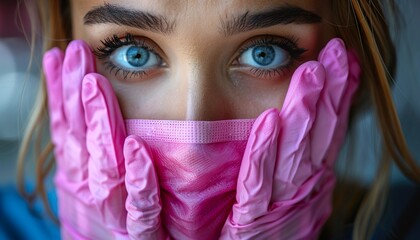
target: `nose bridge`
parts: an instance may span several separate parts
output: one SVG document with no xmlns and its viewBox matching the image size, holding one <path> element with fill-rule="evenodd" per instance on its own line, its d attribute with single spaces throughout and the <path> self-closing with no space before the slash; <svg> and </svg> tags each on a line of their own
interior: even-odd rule
<svg viewBox="0 0 420 240">
<path fill-rule="evenodd" d="M 224 98 L 222 89 L 223 85 L 223 80 L 219 79 L 221 75 L 218 67 L 202 58 L 193 58 L 189 57 L 190 61 L 184 63 L 181 68 L 180 81 L 183 89 L 179 93 L 185 96 L 178 96 L 185 101 L 185 111 L 184 115 L 186 120 L 199 120 L 206 121 L 223 119 L 225 110 L 222 104 Z"/>
</svg>

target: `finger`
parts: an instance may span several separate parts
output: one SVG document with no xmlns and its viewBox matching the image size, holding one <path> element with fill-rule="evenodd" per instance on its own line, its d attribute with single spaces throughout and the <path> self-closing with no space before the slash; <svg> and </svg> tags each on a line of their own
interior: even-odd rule
<svg viewBox="0 0 420 240">
<path fill-rule="evenodd" d="M 343 95 L 342 101 L 338 109 L 338 120 L 336 133 L 334 134 L 332 142 L 338 144 L 331 145 L 331 146 L 326 155 L 327 163 L 331 167 L 336 158 L 340 148 L 341 144 L 344 140 L 348 125 L 349 115 L 350 110 L 353 97 L 359 87 L 361 70 L 358 59 L 355 53 L 351 51 L 348 51 L 349 75 L 347 87 Z"/>
<path fill-rule="evenodd" d="M 84 112 L 81 99 L 82 85 L 83 78 L 86 74 L 94 71 L 94 63 L 92 55 L 87 44 L 80 40 L 77 40 L 70 43 L 66 51 L 63 67 L 62 82 L 64 101 L 64 112 L 68 123 L 68 127 L 64 152 L 64 159 L 66 159 L 66 173 L 70 181 L 81 182 L 87 179 L 87 161 L 88 157 L 86 147 L 86 128 L 84 116 Z"/>
<path fill-rule="evenodd" d="M 319 168 L 325 158 L 327 150 L 329 149 L 332 144 L 341 146 L 341 142 L 332 142 L 335 133 L 337 129 L 338 113 L 344 95 L 348 85 L 349 73 L 349 68 L 345 46 L 342 40 L 338 39 L 332 39 L 320 53 L 319 60 L 325 68 L 326 74 L 326 81 L 324 87 L 317 109 L 317 115 L 312 132 L 311 151 L 312 161 L 315 167 Z"/>
<path fill-rule="evenodd" d="M 271 109 L 264 112 L 256 121 L 253 126 L 242 161 L 238 178 L 237 189 L 236 202 L 233 207 L 232 212 L 232 220 L 235 224 L 244 225 L 263 215 L 268 212 L 272 191 L 273 174 L 277 150 L 277 142 L 279 131 L 279 118 L 277 109 Z"/>
<path fill-rule="evenodd" d="M 46 85 L 48 100 L 50 123 L 52 140 L 55 145 L 57 156 L 55 157 L 61 156 L 65 138 L 63 136 L 65 135 L 67 127 L 66 120 L 63 110 L 62 80 L 62 66 L 64 58 L 64 54 L 61 50 L 57 48 L 53 48 L 45 53 L 43 59 L 43 68 L 46 80 Z M 60 161 L 62 159 L 57 159 Z"/>
<path fill-rule="evenodd" d="M 110 84 L 106 78 L 96 73 L 86 74 L 83 80 L 82 91 L 82 101 L 84 109 L 87 128 L 86 137 L 86 144 L 89 155 L 88 168 L 89 182 L 89 189 L 102 215 L 102 221 L 107 227 L 115 232 L 125 231 L 126 215 L 124 204 L 127 195 L 124 187 L 125 165 L 124 167 L 123 145 L 126 134 L 123 120 L 116 97 Z"/>
<path fill-rule="evenodd" d="M 128 213 L 127 218 L 127 230 L 131 238 L 136 239 L 161 239 L 163 232 L 160 219 L 161 207 L 158 179 L 153 165 L 153 161 L 151 158 L 150 152 L 141 138 L 137 136 L 129 136 L 126 140 L 124 146 L 124 150 L 126 173 L 125 182 L 128 195 L 125 205 Z"/>
<path fill-rule="evenodd" d="M 324 66 L 326 74 L 326 80 L 325 87 L 330 91 L 324 91 L 325 98 L 328 97 L 336 113 L 337 112 L 348 84 L 348 78 L 349 68 L 347 55 L 347 51 L 344 42 L 340 39 L 336 38 L 329 41 L 324 49 L 320 53 L 319 58 L 319 62 Z"/>
<path fill-rule="evenodd" d="M 291 198 L 301 183 L 312 173 L 311 164 L 309 161 L 309 133 L 316 115 L 316 108 L 325 80 L 325 71 L 323 67 L 319 62 L 311 61 L 301 65 L 294 73 L 289 87 L 283 107 L 280 113 L 281 127 L 281 133 L 279 141 L 278 160 L 276 164 L 275 175 L 274 177 L 275 181 L 273 200 L 279 201 Z"/>
</svg>

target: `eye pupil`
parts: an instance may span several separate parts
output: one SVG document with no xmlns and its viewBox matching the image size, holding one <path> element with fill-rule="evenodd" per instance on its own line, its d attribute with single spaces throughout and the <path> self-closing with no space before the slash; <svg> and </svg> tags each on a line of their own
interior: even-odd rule
<svg viewBox="0 0 420 240">
<path fill-rule="evenodd" d="M 127 61 L 130 65 L 136 67 L 140 67 L 144 65 L 148 62 L 149 58 L 149 52 L 147 49 L 135 46 L 131 46 L 131 47 L 127 49 L 126 55 Z"/>
<path fill-rule="evenodd" d="M 275 51 L 273 47 L 269 45 L 261 45 L 263 46 L 258 46 L 253 49 L 252 56 L 255 62 L 257 62 L 259 65 L 266 66 L 270 64 L 274 61 L 275 57 Z"/>
</svg>

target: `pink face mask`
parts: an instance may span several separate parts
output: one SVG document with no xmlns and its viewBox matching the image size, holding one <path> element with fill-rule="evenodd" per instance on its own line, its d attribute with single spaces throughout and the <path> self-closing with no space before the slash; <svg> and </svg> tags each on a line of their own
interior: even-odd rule
<svg viewBox="0 0 420 240">
<path fill-rule="evenodd" d="M 218 237 L 235 201 L 238 173 L 249 135 L 254 121 L 254 119 L 213 121 L 184 121 L 162 120 L 132 120 L 126 120 L 127 135 L 137 135 L 147 142 L 151 153 L 158 176 L 160 187 L 160 195 L 162 202 L 162 225 L 167 229 L 168 233 L 176 239 L 187 236 L 193 239 L 214 239 Z M 202 232 L 211 233 L 203 236 Z"/>
</svg>

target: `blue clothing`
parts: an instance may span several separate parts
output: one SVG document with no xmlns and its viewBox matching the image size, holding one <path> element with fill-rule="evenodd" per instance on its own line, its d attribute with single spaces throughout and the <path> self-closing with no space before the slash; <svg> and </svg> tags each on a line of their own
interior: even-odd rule
<svg viewBox="0 0 420 240">
<path fill-rule="evenodd" d="M 42 201 L 39 199 L 34 202 L 32 206 L 19 194 L 15 186 L 9 185 L 0 187 L 0 240 L 19 240 L 36 239 L 34 240 L 43 239 L 60 239 L 59 226 L 53 222 L 53 221 L 47 214 L 44 208 Z M 55 215 L 57 216 L 57 203 L 55 191 L 52 190 L 47 193 L 50 204 Z"/>
</svg>

